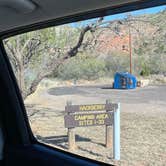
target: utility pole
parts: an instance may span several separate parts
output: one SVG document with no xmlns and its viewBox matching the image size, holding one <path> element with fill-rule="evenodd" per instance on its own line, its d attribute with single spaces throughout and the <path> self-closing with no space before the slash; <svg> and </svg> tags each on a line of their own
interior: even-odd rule
<svg viewBox="0 0 166 166">
<path fill-rule="evenodd" d="M 130 74 L 132 74 L 132 49 L 131 40 L 131 36 L 130 23 L 129 24 L 129 49 L 130 63 Z"/>
<path fill-rule="evenodd" d="M 130 70 L 129 68 L 130 72 L 129 70 L 130 74 L 132 74 L 132 45 L 131 32 L 130 19 L 130 15 L 128 15 L 128 19 L 125 21 L 127 21 L 128 31 L 128 45 L 129 49 L 128 47 L 127 52 L 129 52 L 129 62 L 130 60 L 129 65 Z"/>
</svg>

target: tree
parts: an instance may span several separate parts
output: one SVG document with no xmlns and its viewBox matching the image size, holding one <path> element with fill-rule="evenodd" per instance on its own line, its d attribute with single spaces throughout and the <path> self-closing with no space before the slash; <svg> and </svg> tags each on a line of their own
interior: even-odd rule
<svg viewBox="0 0 166 166">
<path fill-rule="evenodd" d="M 68 31 L 66 30 L 67 26 L 59 28 L 46 29 L 44 30 L 28 33 L 14 37 L 15 38 L 5 40 L 5 45 L 7 49 L 8 54 L 12 64 L 15 71 L 19 86 L 21 91 L 24 98 L 31 94 L 36 90 L 37 86 L 42 79 L 51 75 L 53 71 L 57 70 L 60 65 L 65 61 L 70 58 L 76 56 L 79 51 L 81 45 L 83 50 L 90 46 L 94 38 L 88 38 L 84 41 L 85 34 L 90 31 L 92 35 L 102 21 L 101 17 L 100 19 L 89 25 L 84 26 L 80 29 L 75 32 L 79 38 L 74 40 L 76 42 L 72 42 L 71 38 L 73 34 L 71 34 L 71 29 Z M 42 64 L 43 69 L 37 73 L 35 78 L 27 88 L 25 86 L 25 70 L 31 65 L 33 65 L 33 62 L 36 63 L 35 59 L 41 59 L 39 58 L 44 55 L 48 54 Z M 70 42 L 68 41 L 70 38 Z M 68 32 L 68 34 L 65 33 Z"/>
<path fill-rule="evenodd" d="M 23 93 L 25 89 L 24 72 L 25 69 L 28 68 L 29 63 L 34 55 L 35 55 L 35 51 L 39 46 L 41 43 L 39 39 L 37 38 L 29 38 L 28 36 L 24 36 L 20 35 L 20 36 L 15 37 L 15 41 L 11 41 L 7 40 L 5 41 L 5 45 L 7 49 L 10 60 L 13 66 L 15 72 L 18 79 L 18 83 L 22 93 Z"/>
</svg>

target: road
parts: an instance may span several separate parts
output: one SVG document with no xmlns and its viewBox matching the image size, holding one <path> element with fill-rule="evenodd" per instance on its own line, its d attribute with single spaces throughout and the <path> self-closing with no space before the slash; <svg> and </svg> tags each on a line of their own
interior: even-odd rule
<svg viewBox="0 0 166 166">
<path fill-rule="evenodd" d="M 70 100 L 75 104 L 99 103 L 103 103 L 106 99 L 110 99 L 113 102 L 119 102 L 123 105 L 124 111 L 136 111 L 147 112 L 151 111 L 152 113 L 157 112 L 159 112 L 166 113 L 166 87 L 165 85 L 159 86 L 151 86 L 129 90 L 119 90 L 110 88 L 108 85 L 100 85 L 98 86 L 80 86 L 66 87 L 62 87 L 52 88 L 47 91 L 49 95 L 54 96 L 54 98 L 62 100 L 62 96 L 64 100 Z"/>
</svg>

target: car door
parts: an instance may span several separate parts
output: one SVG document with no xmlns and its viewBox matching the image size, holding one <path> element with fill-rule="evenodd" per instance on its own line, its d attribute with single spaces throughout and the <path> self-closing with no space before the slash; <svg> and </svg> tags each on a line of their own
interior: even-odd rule
<svg viewBox="0 0 166 166">
<path fill-rule="evenodd" d="M 64 166 L 83 166 L 83 165 L 87 166 L 108 165 L 104 163 L 89 159 L 60 150 L 54 148 L 43 144 L 38 142 L 34 137 L 31 130 L 26 113 L 21 94 L 19 89 L 13 72 L 2 43 L 2 39 L 1 38 L 0 45 L 0 93 L 1 104 L 0 106 L 3 132 L 3 136 L 5 141 L 4 146 L 3 165 L 8 166 L 15 165 L 20 166 L 24 165 L 25 166 L 33 165 L 38 166 L 51 166 L 55 165 L 59 166 L 63 165 Z M 127 6 L 122 6 L 122 8 L 115 8 L 113 13 L 122 12 L 140 8 L 143 8 L 157 5 L 166 3 L 162 0 L 160 1 L 146 1 L 148 2 L 137 7 L 138 3 Z M 105 15 L 109 13 L 107 9 L 101 11 L 93 12 L 86 17 L 95 17 Z M 81 15 L 79 19 L 83 19 L 87 16 L 85 12 L 84 15 Z M 76 18 L 80 16 L 71 16 L 71 21 Z M 49 26 L 49 23 L 43 23 L 43 26 Z M 39 28 L 40 24 L 35 26 Z"/>
</svg>

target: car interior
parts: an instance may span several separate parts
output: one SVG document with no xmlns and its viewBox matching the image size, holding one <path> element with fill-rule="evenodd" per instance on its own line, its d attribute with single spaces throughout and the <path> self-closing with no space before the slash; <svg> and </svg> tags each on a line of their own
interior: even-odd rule
<svg viewBox="0 0 166 166">
<path fill-rule="evenodd" d="M 39 166 L 78 166 L 86 166 L 109 165 L 104 163 L 89 159 L 73 154 L 56 149 L 38 142 L 34 136 L 31 130 L 26 113 L 22 97 L 19 90 L 14 74 L 2 42 L 5 38 L 26 32 L 71 22 L 93 18 L 130 11 L 151 7 L 158 6 L 166 4 L 166 0 L 115 0 L 77 0 L 67 1 L 63 0 L 59 1 L 51 0 L 43 1 L 45 0 L 0 0 L 0 63 L 0 100 L 1 98 L 0 110 L 0 165 L 5 166 L 17 165 L 18 166 L 28 166 L 32 165 Z"/>
<path fill-rule="evenodd" d="M 3 146 L 4 144 L 3 139 L 2 126 L 0 124 L 0 160 L 4 159 L 3 158 Z"/>
</svg>

